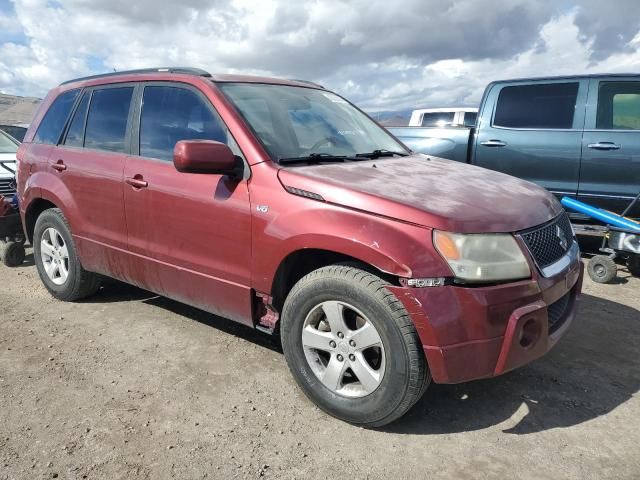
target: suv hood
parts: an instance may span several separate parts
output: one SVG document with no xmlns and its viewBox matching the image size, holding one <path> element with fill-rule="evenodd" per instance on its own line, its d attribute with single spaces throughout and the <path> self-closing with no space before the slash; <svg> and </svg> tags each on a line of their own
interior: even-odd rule
<svg viewBox="0 0 640 480">
<path fill-rule="evenodd" d="M 419 154 L 400 158 L 385 158 L 359 162 L 280 168 L 278 175 L 282 185 L 301 189 L 321 195 L 327 202 L 428 227 L 461 233 L 512 232 L 529 228 L 546 222 L 556 217 L 563 210 L 556 198 L 541 187 L 505 174 L 466 164 Z"/>
</svg>

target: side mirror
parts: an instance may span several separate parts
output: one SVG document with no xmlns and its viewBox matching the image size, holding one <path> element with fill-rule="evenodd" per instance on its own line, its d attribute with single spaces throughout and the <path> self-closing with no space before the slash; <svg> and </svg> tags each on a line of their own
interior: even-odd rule
<svg viewBox="0 0 640 480">
<path fill-rule="evenodd" d="M 208 140 L 182 140 L 177 142 L 174 148 L 173 162 L 176 169 L 181 172 L 188 173 L 211 173 L 236 176 L 238 172 L 236 166 L 237 162 L 236 157 L 229 147 L 225 144 L 216 141 Z"/>
</svg>

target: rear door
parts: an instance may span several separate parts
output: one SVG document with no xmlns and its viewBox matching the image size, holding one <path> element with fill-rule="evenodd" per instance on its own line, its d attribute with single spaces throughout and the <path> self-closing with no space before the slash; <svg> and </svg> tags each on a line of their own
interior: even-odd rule
<svg viewBox="0 0 640 480">
<path fill-rule="evenodd" d="M 118 84 L 85 89 L 77 104 L 63 140 L 52 152 L 49 158 L 50 169 L 63 183 L 65 189 L 57 194 L 64 197 L 73 233 L 84 267 L 90 270 L 121 277 L 123 253 L 127 246 L 127 238 L 123 199 L 123 170 L 128 147 L 128 126 L 130 106 L 135 86 Z"/>
<path fill-rule="evenodd" d="M 234 320 L 251 323 L 250 261 L 251 257 L 250 229 L 251 225 L 248 178 L 233 180 L 222 174 L 178 173 L 173 163 L 173 148 L 179 140 L 199 139 L 214 140 L 228 144 L 237 155 L 242 155 L 233 138 L 209 101 L 199 90 L 185 83 L 146 83 L 140 97 L 132 149 L 135 154 L 127 159 L 125 173 L 125 200 L 129 248 L 137 265 L 135 283 L 175 299 Z"/>
<path fill-rule="evenodd" d="M 566 194 L 576 196 L 578 189 L 582 134 L 588 85 L 588 80 L 546 80 L 539 83 L 499 83 L 492 86 L 485 100 L 485 105 L 478 122 L 473 164 L 502 172 L 537 183 L 559 196 Z"/>
<path fill-rule="evenodd" d="M 630 77 L 592 78 L 589 93 L 588 108 L 582 147 L 582 163 L 579 186 L 579 198 L 585 202 L 620 214 L 640 191 L 640 80 Z M 629 215 L 640 217 L 640 204 Z"/>
</svg>

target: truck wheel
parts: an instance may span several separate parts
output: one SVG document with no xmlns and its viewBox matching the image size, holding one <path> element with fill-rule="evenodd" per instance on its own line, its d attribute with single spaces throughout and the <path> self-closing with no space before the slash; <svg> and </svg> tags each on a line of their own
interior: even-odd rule
<svg viewBox="0 0 640 480">
<path fill-rule="evenodd" d="M 25 250 L 23 244 L 19 242 L 0 242 L 0 257 L 4 265 L 8 267 L 16 267 L 20 265 L 24 262 L 25 256 Z"/>
<path fill-rule="evenodd" d="M 316 270 L 305 276 L 293 287 L 283 306 L 281 330 L 282 345 L 287 363 L 294 377 L 306 395 L 324 411 L 340 419 L 360 426 L 373 427 L 385 425 L 400 417 L 416 403 L 430 382 L 430 377 L 422 346 L 414 326 L 406 310 L 394 295 L 385 288 L 389 284 L 375 275 L 350 266 L 334 265 Z"/>
<path fill-rule="evenodd" d="M 599 283 L 610 283 L 617 275 L 617 266 L 613 259 L 607 256 L 601 255 L 596 255 L 589 260 L 587 267 L 588 274 L 593 281 Z"/>
<path fill-rule="evenodd" d="M 34 260 L 40 277 L 47 290 L 57 299 L 67 301 L 75 301 L 93 294 L 100 288 L 99 275 L 85 270 L 78 259 L 67 220 L 58 208 L 45 210 L 37 219 L 34 232 Z"/>
<path fill-rule="evenodd" d="M 636 277 L 640 277 L 640 255 L 630 255 L 627 260 L 627 266 L 629 271 L 632 275 Z"/>
</svg>

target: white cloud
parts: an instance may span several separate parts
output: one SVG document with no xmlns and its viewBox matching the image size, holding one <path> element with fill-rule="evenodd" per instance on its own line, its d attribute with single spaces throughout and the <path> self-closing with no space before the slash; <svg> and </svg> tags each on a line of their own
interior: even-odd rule
<svg viewBox="0 0 640 480">
<path fill-rule="evenodd" d="M 48 89 L 66 79 L 107 70 L 173 65 L 201 67 L 213 72 L 242 72 L 311 79 L 326 85 L 371 110 L 390 110 L 450 104 L 476 104 L 486 83 L 499 78 L 550 75 L 604 71 L 638 71 L 640 64 L 640 10 L 627 5 L 623 29 L 614 2 L 609 2 L 606 14 L 600 15 L 602 8 L 596 0 L 585 0 L 570 10 L 560 11 L 554 1 L 504 0 L 448 0 L 406 0 L 402 3 L 377 0 L 323 0 L 292 2 L 285 0 L 134 0 L 13 0 L 15 13 L 0 13 L 0 27 L 7 25 L 25 41 L 0 41 L 0 90 L 18 94 L 43 96 Z M 618 0 L 625 5 L 636 0 Z"/>
</svg>

